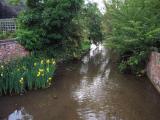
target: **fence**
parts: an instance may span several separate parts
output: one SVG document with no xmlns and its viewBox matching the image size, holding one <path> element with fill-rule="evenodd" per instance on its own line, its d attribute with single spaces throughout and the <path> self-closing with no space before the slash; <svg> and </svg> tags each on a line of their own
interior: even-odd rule
<svg viewBox="0 0 160 120">
<path fill-rule="evenodd" d="M 16 19 L 15 18 L 12 18 L 8 19 L 0 19 L 0 31 L 4 32 L 11 31 L 16 31 L 17 26 L 16 25 Z"/>
</svg>

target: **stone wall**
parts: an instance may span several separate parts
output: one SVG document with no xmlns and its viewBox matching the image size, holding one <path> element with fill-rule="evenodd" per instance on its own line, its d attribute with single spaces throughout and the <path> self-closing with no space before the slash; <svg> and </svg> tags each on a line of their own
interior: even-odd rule
<svg viewBox="0 0 160 120">
<path fill-rule="evenodd" d="M 160 92 L 160 53 L 156 52 L 152 52 L 150 56 L 150 57 L 147 67 L 147 74 L 149 78 L 157 90 Z"/>
<path fill-rule="evenodd" d="M 25 50 L 26 49 L 14 40 L 6 40 L 4 41 L 0 41 L 0 62 L 6 61 L 4 62 L 6 62 L 12 59 L 15 59 L 19 57 L 23 57 L 29 54 L 29 52 Z"/>
</svg>

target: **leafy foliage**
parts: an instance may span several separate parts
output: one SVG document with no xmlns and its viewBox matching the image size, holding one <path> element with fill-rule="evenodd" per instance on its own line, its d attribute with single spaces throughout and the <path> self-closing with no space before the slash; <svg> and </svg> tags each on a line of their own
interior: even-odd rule
<svg viewBox="0 0 160 120">
<path fill-rule="evenodd" d="M 160 8 L 160 1 L 158 0 L 123 0 L 125 1 L 119 0 L 112 0 L 112 2 L 108 3 L 106 3 L 106 7 L 107 11 L 105 15 L 105 19 L 107 27 L 107 45 L 120 53 L 120 68 L 122 71 L 126 71 L 137 72 L 142 70 L 145 66 L 146 60 L 147 62 L 147 57 L 151 51 L 155 48 L 159 48 L 160 42 L 160 12 L 159 14 Z"/>
<path fill-rule="evenodd" d="M 15 6 L 20 5 L 24 5 L 27 0 L 3 0 L 6 2 L 10 4 L 11 5 Z"/>
<path fill-rule="evenodd" d="M 102 19 L 103 15 L 102 14 L 98 8 L 96 3 L 90 3 L 86 4 L 86 5 L 84 9 L 84 13 L 86 17 L 88 30 L 89 30 L 89 36 L 88 36 L 90 39 L 91 40 L 95 43 L 102 42 L 103 38 L 102 29 Z"/>
<path fill-rule="evenodd" d="M 10 93 L 10 94 L 15 93 L 22 93 L 26 91 L 27 90 L 37 89 L 42 88 L 46 88 L 50 86 L 53 79 L 53 77 L 52 79 L 55 69 L 55 61 L 52 59 L 43 59 L 37 58 L 30 56 L 32 57 L 28 57 L 21 59 L 13 61 L 7 64 L 1 64 L 0 67 L 0 95 Z"/>
<path fill-rule="evenodd" d="M 40 0 L 27 0 L 26 5 L 27 3 L 27 9 L 23 12 L 20 15 L 18 21 L 19 25 L 18 26 L 19 29 L 17 33 L 18 39 L 19 42 L 28 49 L 32 51 L 35 50 L 48 50 L 48 48 L 53 50 L 57 49 L 58 51 L 62 51 L 66 53 L 71 55 L 75 54 L 79 54 L 83 48 L 82 44 L 88 41 L 87 39 L 90 38 L 91 41 L 92 39 L 95 43 L 101 41 L 102 41 L 102 37 L 101 24 L 102 15 L 97 7 L 97 6 L 98 5 L 89 3 L 90 4 L 85 5 L 83 0 L 63 0 L 59 1 L 55 0 L 56 1 L 50 0 L 43 0 L 43 2 Z"/>
<path fill-rule="evenodd" d="M 51 46 L 58 45 L 59 49 L 65 48 L 66 50 L 72 46 L 72 48 L 78 48 L 80 44 L 81 37 L 80 33 L 78 29 L 79 28 L 79 24 L 77 24 L 77 19 L 76 19 L 79 14 L 79 12 L 83 3 L 83 0 L 63 0 L 59 1 L 55 0 L 56 1 L 50 0 L 44 0 L 42 3 L 41 0 L 27 0 L 27 3 L 28 9 L 20 15 L 19 20 L 19 28 L 20 28 L 18 33 L 19 37 L 19 41 L 27 48 L 31 50 L 39 49 L 43 49 L 47 46 Z"/>
<path fill-rule="evenodd" d="M 91 42 L 88 40 L 88 36 L 95 41 L 93 42 L 97 42 L 102 40 L 101 26 L 101 18 L 102 16 L 95 4 L 91 4 L 85 5 L 82 0 L 36 0 L 26 0 L 26 4 L 27 6 L 25 10 L 19 15 L 17 23 L 18 23 L 18 29 L 17 33 L 18 41 L 26 48 L 31 51 L 33 56 L 27 57 L 4 65 L 6 66 L 1 65 L 0 72 L 0 94 L 15 93 L 20 93 L 29 90 L 50 87 L 52 79 L 51 78 L 55 70 L 55 65 L 54 60 L 49 58 L 55 58 L 57 62 L 60 61 L 74 58 L 79 59 L 83 53 L 87 51 L 90 47 Z M 10 0 L 14 2 L 19 0 L 17 0 Z"/>
</svg>

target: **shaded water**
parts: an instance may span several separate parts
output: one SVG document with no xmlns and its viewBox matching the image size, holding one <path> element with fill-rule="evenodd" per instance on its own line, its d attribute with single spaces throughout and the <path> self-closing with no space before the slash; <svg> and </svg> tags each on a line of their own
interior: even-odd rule
<svg viewBox="0 0 160 120">
<path fill-rule="evenodd" d="M 0 97 L 0 120 L 18 120 L 16 119 L 25 120 L 160 120 L 160 113 L 159 115 L 160 108 L 160 96 L 157 91 L 153 88 L 152 84 L 146 79 L 142 78 L 136 78 L 130 75 L 125 75 L 121 74 L 115 69 L 114 64 L 109 58 L 109 54 L 107 50 L 102 46 L 96 47 L 92 44 L 92 48 L 89 54 L 88 54 L 80 61 L 76 61 L 69 63 L 59 65 L 56 75 L 54 84 L 51 88 L 44 90 L 28 92 L 28 93 L 22 96 L 16 96 L 8 97 L 10 96 Z"/>
</svg>

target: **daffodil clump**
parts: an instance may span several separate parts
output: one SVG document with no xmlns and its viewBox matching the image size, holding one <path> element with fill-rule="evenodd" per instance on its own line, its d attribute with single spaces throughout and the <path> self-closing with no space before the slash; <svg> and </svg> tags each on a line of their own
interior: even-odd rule
<svg viewBox="0 0 160 120">
<path fill-rule="evenodd" d="M 48 88 L 52 84 L 52 80 L 54 80 L 54 78 L 53 76 L 55 71 L 56 65 L 56 63 L 54 59 L 40 59 L 32 57 L 27 57 L 20 60 L 17 60 L 7 64 L 1 64 L 0 67 L 0 92 L 1 96 L 3 94 L 11 93 L 9 94 L 15 93 L 19 93 L 24 92 L 28 90 L 44 88 Z"/>
</svg>

